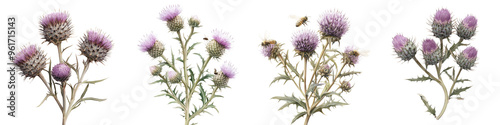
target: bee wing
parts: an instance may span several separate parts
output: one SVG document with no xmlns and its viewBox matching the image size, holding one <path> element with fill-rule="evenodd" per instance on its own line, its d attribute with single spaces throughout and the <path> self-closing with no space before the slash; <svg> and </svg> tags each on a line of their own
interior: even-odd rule
<svg viewBox="0 0 500 125">
<path fill-rule="evenodd" d="M 358 53 L 362 56 L 368 56 L 369 55 L 369 51 L 367 50 L 358 50 Z"/>
<path fill-rule="evenodd" d="M 298 20 L 303 17 L 295 15 L 294 15 L 289 15 L 289 19 L 290 18 L 294 20 Z"/>
</svg>

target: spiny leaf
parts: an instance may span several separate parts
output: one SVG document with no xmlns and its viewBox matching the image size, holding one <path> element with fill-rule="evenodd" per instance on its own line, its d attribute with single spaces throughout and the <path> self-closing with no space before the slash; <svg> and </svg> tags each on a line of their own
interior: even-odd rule
<svg viewBox="0 0 500 125">
<path fill-rule="evenodd" d="M 205 59 L 203 57 L 200 53 L 194 53 L 194 54 L 199 56 L 202 61 L 202 65 L 203 64 L 205 63 Z M 201 72 L 201 71 L 200 70 L 200 72 Z"/>
<path fill-rule="evenodd" d="M 215 76 L 211 74 L 207 74 L 200 78 L 200 81 L 206 81 L 204 80 L 212 77 Z"/>
<path fill-rule="evenodd" d="M 428 76 L 423 75 L 423 76 L 420 77 L 407 79 L 408 80 L 414 82 L 421 82 L 428 81 L 426 80 L 433 81 L 431 80 L 433 79 Z"/>
<path fill-rule="evenodd" d="M 432 107 L 428 102 L 425 97 L 426 96 L 424 96 L 420 94 L 419 97 L 420 95 L 421 99 L 426 107 L 427 107 L 427 112 L 431 113 L 434 117 L 436 117 L 436 113 L 435 108 Z"/>
<path fill-rule="evenodd" d="M 327 101 L 324 103 L 323 103 L 312 109 L 312 113 L 316 113 L 319 112 L 324 113 L 322 111 L 324 110 L 322 109 L 326 109 L 330 110 L 330 108 L 336 108 L 334 107 L 339 106 L 348 105 L 348 104 L 343 102 L 330 100 L 328 101 Z"/>
<path fill-rule="evenodd" d="M 42 102 L 36 107 L 39 107 L 46 101 L 49 96 L 52 96 L 50 94 L 46 94 L 45 98 L 42 100 Z"/>
<path fill-rule="evenodd" d="M 306 112 L 302 112 L 298 113 L 292 120 L 292 124 L 293 123 L 300 118 L 307 114 Z"/>
<path fill-rule="evenodd" d="M 175 59 L 183 63 L 185 61 L 180 57 L 179 57 Z"/>
<path fill-rule="evenodd" d="M 283 96 L 276 96 L 271 99 L 277 99 L 279 101 L 286 101 L 287 103 L 291 103 L 295 105 L 297 107 L 295 108 L 302 107 L 304 109 L 306 109 L 306 105 L 305 102 L 304 102 L 300 99 L 296 98 L 294 95 L 290 96 L 286 96 L 287 95 Z M 284 104 L 288 106 L 291 104 Z"/>
<path fill-rule="evenodd" d="M 271 85 L 276 82 L 280 80 L 285 80 L 285 82 L 289 80 L 290 80 L 292 79 L 288 76 L 283 74 L 278 74 L 280 75 L 274 78 L 274 80 L 269 84 Z"/>
<path fill-rule="evenodd" d="M 468 89 L 472 87 L 470 86 L 466 87 L 464 87 L 458 88 L 453 90 L 449 97 L 454 96 L 452 95 L 457 95 L 457 96 L 462 92 L 466 91 Z"/>
<path fill-rule="evenodd" d="M 197 42 L 193 44 L 188 48 L 187 53 L 190 53 L 191 49 L 192 51 L 196 45 L 200 44 L 200 42 Z"/>
<path fill-rule="evenodd" d="M 194 84 L 195 82 L 194 74 L 192 70 L 192 68 L 189 68 L 188 70 L 190 74 L 190 76 L 189 76 L 192 83 Z"/>
<path fill-rule="evenodd" d="M 309 93 L 315 91 L 319 85 L 320 86 L 325 85 L 323 84 L 312 83 L 306 92 L 306 95 L 309 95 Z"/>
<path fill-rule="evenodd" d="M 462 82 L 462 83 L 467 81 L 471 81 L 468 79 L 460 79 L 455 82 L 457 83 Z"/>
<path fill-rule="evenodd" d="M 107 79 L 108 78 L 105 78 L 103 79 L 91 81 L 84 81 L 81 83 L 94 84 L 100 82 L 101 82 Z"/>
<path fill-rule="evenodd" d="M 149 83 L 150 84 L 163 83 L 165 81 L 162 79 L 158 80 L 157 80 L 153 82 Z"/>
<path fill-rule="evenodd" d="M 348 72 L 344 72 L 338 75 L 339 79 L 341 77 L 344 77 L 352 75 L 360 74 L 362 72 L 354 71 L 346 71 Z"/>
</svg>

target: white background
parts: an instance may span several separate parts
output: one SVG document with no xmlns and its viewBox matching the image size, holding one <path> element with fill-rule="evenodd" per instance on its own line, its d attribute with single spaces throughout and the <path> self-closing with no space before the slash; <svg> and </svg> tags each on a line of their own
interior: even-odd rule
<svg viewBox="0 0 500 125">
<path fill-rule="evenodd" d="M 354 69 L 364 72 L 351 81 L 356 84 L 351 93 L 344 96 L 350 105 L 336 108 L 323 114 L 315 114 L 310 121 L 310 125 L 325 124 L 448 124 L 452 125 L 487 124 L 500 124 L 500 114 L 498 59 L 498 25 L 499 19 L 496 13 L 500 11 L 494 2 L 450 1 L 413 1 L 409 0 L 395 1 L 391 0 L 377 1 L 299 1 L 277 0 L 239 1 L 235 0 L 181 1 L 107 1 L 94 0 L 80 1 L 56 0 L 13 0 L 1 2 L 1 17 L 0 22 L 2 29 L 7 30 L 7 15 L 18 15 L 18 46 L 38 43 L 54 61 L 56 55 L 54 45 L 41 44 L 38 23 L 41 15 L 59 10 L 69 12 L 74 26 L 74 35 L 62 45 L 73 45 L 71 52 L 78 54 L 76 44 L 86 30 L 98 28 L 107 33 L 113 41 L 114 45 L 108 60 L 103 64 L 93 64 L 86 76 L 89 80 L 109 78 L 104 82 L 92 86 L 86 96 L 108 98 L 103 102 L 87 102 L 72 112 L 68 120 L 69 125 L 93 125 L 183 124 L 182 112 L 173 105 L 167 105 L 171 100 L 165 97 L 155 97 L 165 86 L 147 84 L 154 80 L 149 74 L 148 66 L 157 63 L 145 53 L 139 51 L 138 43 L 146 33 L 154 33 L 168 48 L 165 54 L 169 54 L 171 46 L 176 53 L 178 43 L 172 39 L 175 34 L 169 33 L 165 23 L 158 19 L 158 13 L 166 6 L 172 4 L 180 4 L 183 9 L 181 16 L 186 19 L 192 15 L 198 15 L 204 25 L 193 39 L 201 43 L 204 36 L 211 36 L 210 31 L 216 28 L 229 32 L 234 39 L 231 50 L 227 51 L 222 59 L 209 65 L 209 69 L 218 68 L 224 60 L 232 62 L 238 70 L 237 78 L 229 80 L 231 88 L 222 90 L 223 98 L 216 98 L 215 103 L 221 113 L 213 112 L 213 116 L 206 114 L 197 117 L 192 121 L 204 125 L 216 124 L 227 125 L 241 124 L 246 125 L 288 125 L 297 111 L 293 108 L 287 108 L 281 111 L 276 110 L 283 104 L 269 98 L 275 96 L 288 95 L 297 90 L 291 85 L 275 84 L 269 87 L 269 83 L 281 70 L 274 61 L 268 61 L 260 52 L 259 44 L 266 35 L 285 44 L 285 48 L 292 49 L 290 41 L 293 32 L 299 30 L 294 26 L 296 19 L 290 19 L 290 15 L 309 16 L 310 22 L 305 28 L 318 30 L 317 18 L 326 10 L 338 9 L 345 13 L 349 19 L 351 27 L 342 39 L 341 49 L 350 44 L 368 52 Z M 425 38 L 433 38 L 428 24 L 429 20 L 436 10 L 443 7 L 448 8 L 452 13 L 454 19 L 462 19 L 468 14 L 473 14 L 478 20 L 477 35 L 469 42 L 479 50 L 477 65 L 472 71 L 463 72 L 461 76 L 473 80 L 462 85 L 474 85 L 467 92 L 461 93 L 465 100 L 451 100 L 444 117 L 438 121 L 428 114 L 417 93 L 424 94 L 437 111 L 441 110 L 443 99 L 442 90 L 438 84 L 429 82 L 417 83 L 404 80 L 424 74 L 414 62 L 403 62 L 398 59 L 392 49 L 392 37 L 398 33 L 413 38 L 419 43 Z M 45 95 L 46 90 L 39 79 L 24 79 L 19 75 L 18 86 L 17 118 L 8 117 L 6 108 L 2 109 L 1 124 L 61 124 L 61 114 L 53 99 L 49 98 L 41 107 L 36 107 Z M 0 48 L 2 62 L 6 63 L 6 45 L 3 41 Z M 0 90 L 3 101 L 8 94 L 6 84 Z M 8 74 L 2 69 L 2 82 L 6 83 Z M 6 42 L 6 32 L 1 32 L 2 37 Z M 294 124 L 303 124 L 304 119 L 300 119 Z M 198 51 L 204 53 L 204 47 L 199 46 Z M 455 65 L 454 61 L 448 61 L 447 65 Z M 452 40 L 457 41 L 456 35 L 451 36 Z"/>
</svg>

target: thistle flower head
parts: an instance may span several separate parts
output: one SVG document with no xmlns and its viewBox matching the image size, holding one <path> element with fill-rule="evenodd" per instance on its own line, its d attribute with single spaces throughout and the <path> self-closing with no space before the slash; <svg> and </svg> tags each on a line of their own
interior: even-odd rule
<svg viewBox="0 0 500 125">
<path fill-rule="evenodd" d="M 319 72 L 320 75 L 324 77 L 328 77 L 329 76 L 331 72 L 331 67 L 327 64 L 325 64 L 321 66 L 318 72 Z"/>
<path fill-rule="evenodd" d="M 444 24 L 449 23 L 451 20 L 451 15 L 449 11 L 447 10 L 449 9 L 443 8 L 438 10 L 437 10 L 434 16 L 434 21 L 438 22 L 436 23 Z"/>
<path fill-rule="evenodd" d="M 348 31 L 349 25 L 347 19 L 343 13 L 339 11 L 335 11 L 329 10 L 331 11 L 327 11 L 319 18 L 322 18 L 318 21 L 320 26 L 320 31 L 323 37 L 335 37 L 340 38 Z"/>
<path fill-rule="evenodd" d="M 457 64 L 463 69 L 468 70 L 470 70 L 475 64 L 475 62 L 477 58 L 477 51 L 475 47 L 470 46 L 461 52 L 460 54 L 456 59 Z"/>
<path fill-rule="evenodd" d="M 213 34 L 212 36 L 215 41 L 221 45 L 226 49 L 230 49 L 230 45 L 231 45 L 232 38 L 228 33 L 221 30 L 213 30 Z"/>
<path fill-rule="evenodd" d="M 315 50 L 319 42 L 319 38 L 315 32 L 311 30 L 301 30 L 296 32 L 292 38 L 292 43 L 295 48 L 296 53 L 302 57 L 302 58 L 309 58 L 314 52 L 315 54 Z"/>
<path fill-rule="evenodd" d="M 200 27 L 200 21 L 198 17 L 196 16 L 192 16 L 188 21 L 189 26 L 194 27 Z"/>
<path fill-rule="evenodd" d="M 432 33 L 433 33 L 435 37 L 442 39 L 448 38 L 451 35 L 453 28 L 452 24 L 451 15 L 449 11 L 447 9 L 443 8 L 436 11 L 436 14 L 435 14 L 431 25 L 432 29 Z"/>
<path fill-rule="evenodd" d="M 343 63 L 348 64 L 350 66 L 354 66 L 354 64 L 357 64 L 359 57 L 360 54 L 359 53 L 357 50 L 355 50 L 353 46 L 348 46 L 347 48 L 346 46 L 345 52 L 344 50 L 342 61 L 343 59 Z"/>
<path fill-rule="evenodd" d="M 166 7 L 160 12 L 160 19 L 164 21 L 171 21 L 176 17 L 182 12 L 182 10 L 180 6 L 181 5 L 170 5 Z"/>
<path fill-rule="evenodd" d="M 35 45 L 31 45 L 21 49 L 16 55 L 14 60 L 14 64 L 19 67 L 25 77 L 29 78 L 33 78 L 35 77 L 45 68 L 46 64 L 46 58 L 42 51 Z"/>
<path fill-rule="evenodd" d="M 149 55 L 154 58 L 161 57 L 159 56 L 163 55 L 164 49 L 165 49 L 163 44 L 157 40 L 157 38 L 152 34 L 148 34 L 150 35 L 146 35 L 146 36 L 142 41 L 139 46 L 140 46 L 141 51 L 146 52 L 148 52 Z"/>
<path fill-rule="evenodd" d="M 262 54 L 270 59 L 274 59 L 279 56 L 280 56 L 281 46 L 283 44 L 270 44 L 268 45 L 262 46 Z"/>
<path fill-rule="evenodd" d="M 52 76 L 56 81 L 63 82 L 67 81 L 71 75 L 71 71 L 70 67 L 63 63 L 62 63 L 55 65 L 52 69 Z"/>
<path fill-rule="evenodd" d="M 108 53 L 112 46 L 112 42 L 107 35 L 106 35 L 100 31 L 89 30 L 84 36 L 81 40 L 81 41 L 79 45 L 79 49 L 83 55 L 87 57 L 88 61 L 93 62 L 103 62 Z"/>
<path fill-rule="evenodd" d="M 228 78 L 234 78 L 234 77 L 236 73 L 234 66 L 230 63 L 227 62 L 225 63 L 221 66 L 222 75 L 223 74 Z"/>
<path fill-rule="evenodd" d="M 184 28 L 184 23 L 183 19 L 179 16 L 178 16 L 181 12 L 182 11 L 179 5 L 172 5 L 165 7 L 160 13 L 160 19 L 167 22 L 167 26 L 170 30 L 171 31 L 175 32 L 179 31 Z"/>
<path fill-rule="evenodd" d="M 151 66 L 150 69 L 150 73 L 154 76 L 159 75 L 161 73 L 162 69 L 163 68 L 157 65 L 153 65 L 155 66 Z"/>
<path fill-rule="evenodd" d="M 174 71 L 169 71 L 168 73 L 167 71 L 167 76 L 169 81 L 172 83 L 180 83 L 182 80 L 182 76 L 178 73 Z"/>
<path fill-rule="evenodd" d="M 231 36 L 226 32 L 224 32 L 220 30 L 214 30 L 213 33 L 212 40 L 208 43 L 207 44 L 206 48 L 209 55 L 215 58 L 219 58 L 224 54 L 225 50 L 230 48 L 230 43 L 231 45 L 232 40 Z"/>
<path fill-rule="evenodd" d="M 457 26 L 457 35 L 461 38 L 467 40 L 469 40 L 473 35 L 474 37 L 475 33 L 477 25 L 477 20 L 474 16 L 470 15 L 467 16 L 467 17 L 463 19 L 461 23 Z"/>
<path fill-rule="evenodd" d="M 393 46 L 395 51 L 399 58 L 400 58 L 404 61 L 408 61 L 412 59 L 416 54 L 416 50 L 417 50 L 415 45 L 414 42 L 400 34 L 399 34 L 394 37 L 393 38 Z"/>
<path fill-rule="evenodd" d="M 214 83 L 214 85 L 220 88 L 224 88 L 227 87 L 228 81 L 229 79 L 234 78 L 235 74 L 236 74 L 235 71 L 234 66 L 233 68 L 232 64 L 226 62 L 226 63 L 221 66 L 221 71 L 217 72 L 217 71 L 215 72 L 213 77 L 212 80 Z"/>
<path fill-rule="evenodd" d="M 422 46 L 423 50 L 424 55 L 425 54 L 428 54 L 433 53 L 436 49 L 437 51 L 438 47 L 434 40 L 432 39 L 425 39 L 423 42 Z"/>
<path fill-rule="evenodd" d="M 350 92 L 353 86 L 351 85 L 349 81 L 342 81 L 340 87 L 340 88 L 343 90 L 341 91 Z"/>
<path fill-rule="evenodd" d="M 67 40 L 72 33 L 72 27 L 71 22 L 69 18 L 69 14 L 68 14 L 64 12 L 56 12 L 45 15 L 41 18 L 40 23 L 41 30 L 43 37 L 47 42 L 52 43 L 56 45 L 60 44 L 62 41 Z"/>
<path fill-rule="evenodd" d="M 434 40 L 430 39 L 425 39 L 423 42 L 422 46 L 422 50 L 426 66 L 427 65 L 434 65 L 438 63 L 441 59 L 441 52 L 435 50 L 438 50 L 438 46 L 435 42 Z"/>
<path fill-rule="evenodd" d="M 407 43 L 408 41 L 409 43 L 409 39 L 400 34 L 398 34 L 394 37 L 393 38 L 393 43 L 392 41 L 395 51 L 397 52 L 402 51 L 402 50 Z"/>
</svg>

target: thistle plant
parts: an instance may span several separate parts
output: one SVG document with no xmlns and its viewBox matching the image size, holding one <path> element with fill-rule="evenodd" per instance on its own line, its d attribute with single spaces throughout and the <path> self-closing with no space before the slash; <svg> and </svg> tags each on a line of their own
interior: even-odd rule
<svg viewBox="0 0 500 125">
<path fill-rule="evenodd" d="M 209 73 L 207 65 L 213 60 L 219 60 L 230 47 L 232 39 L 227 33 L 220 30 L 213 30 L 212 40 L 207 40 L 206 49 L 207 54 L 197 53 L 190 52 L 203 42 L 190 42 L 193 35 L 197 33 L 194 30 L 201 27 L 199 18 L 195 16 L 189 18 L 188 23 L 190 31 L 187 37 L 180 33 L 184 27 L 184 19 L 180 17 L 181 9 L 179 5 L 169 5 L 160 14 L 160 19 L 166 22 L 169 31 L 177 35 L 174 39 L 178 41 L 180 46 L 178 50 L 180 52 L 175 54 L 172 48 L 170 58 L 167 58 L 164 53 L 165 49 L 164 44 L 157 39 L 155 35 L 149 33 L 140 43 L 140 50 L 149 54 L 155 60 L 159 60 L 158 64 L 150 67 L 151 75 L 159 79 L 151 84 L 161 83 L 166 85 L 166 89 L 162 90 L 156 97 L 161 97 L 165 96 L 173 100 L 168 104 L 177 104 L 179 109 L 183 112 L 182 116 L 184 117 L 185 125 L 189 125 L 192 119 L 203 113 L 211 114 L 207 109 L 213 109 L 218 111 L 212 99 L 223 96 L 215 94 L 228 86 L 229 79 L 234 78 L 236 73 L 233 65 L 227 62 L 222 65 L 219 70 L 215 69 L 214 73 Z M 197 67 L 193 67 L 189 59 L 191 53 L 200 58 L 201 63 L 196 63 Z M 195 104 L 196 96 L 199 96 L 199 104 Z M 168 71 L 162 70 L 164 66 L 168 67 Z M 210 78 L 213 84 L 208 85 Z M 205 89 L 207 86 L 211 86 L 209 90 Z M 198 71 L 197 75 L 193 71 Z"/>
<path fill-rule="evenodd" d="M 276 42 L 275 40 L 265 40 L 262 44 L 262 53 L 270 60 L 275 60 L 283 69 L 283 73 L 281 73 L 270 83 L 272 84 L 281 80 L 285 83 L 291 81 L 297 89 L 301 96 L 295 96 L 294 94 L 274 97 L 272 99 L 286 102 L 278 110 L 291 106 L 297 107 L 298 113 L 291 122 L 293 123 L 300 118 L 305 117 L 304 125 L 307 125 L 312 115 L 316 113 L 323 113 L 326 109 L 330 110 L 332 108 L 349 104 L 341 95 L 350 92 L 353 86 L 350 82 L 355 74 L 359 74 L 360 72 L 348 70 L 355 67 L 358 62 L 359 52 L 353 47 L 346 47 L 343 51 L 338 48 L 332 47 L 334 43 L 340 43 L 341 38 L 347 31 L 349 27 L 347 19 L 344 14 L 338 11 L 326 11 L 318 21 L 320 29 L 321 38 L 316 31 L 305 29 L 300 29 L 293 34 L 291 42 L 294 47 L 295 57 L 299 56 L 301 61 L 293 62 L 293 57 L 289 57 L 288 51 L 283 50 L 283 43 Z M 317 49 L 319 44 L 323 44 L 321 48 Z M 299 65 L 303 65 L 301 68 Z"/>
<path fill-rule="evenodd" d="M 97 63 L 104 63 L 109 51 L 112 47 L 112 41 L 105 34 L 98 30 L 89 30 L 81 39 L 79 45 L 80 54 L 86 57 L 82 60 L 77 59 L 80 55 L 75 54 L 74 57 L 76 61 L 72 62 L 69 61 L 71 54 L 67 57 L 63 57 L 64 52 L 73 45 L 68 45 L 63 48 L 63 41 L 67 41 L 69 37 L 73 34 L 73 27 L 68 13 L 62 12 L 55 12 L 46 15 L 41 18 L 40 24 L 42 37 L 49 45 L 52 44 L 57 47 L 57 59 L 55 64 L 52 68 L 52 61 L 44 52 L 41 47 L 35 44 L 31 44 L 24 47 L 18 52 L 16 54 L 14 62 L 17 67 L 21 70 L 24 77 L 29 79 L 40 78 L 48 91 L 45 97 L 37 107 L 41 106 L 50 96 L 54 99 L 58 106 L 62 114 L 62 124 L 65 125 L 70 113 L 75 109 L 80 106 L 82 102 L 89 101 L 104 101 L 105 99 L 90 97 L 85 96 L 91 84 L 94 84 L 103 81 L 104 79 L 92 81 L 89 81 L 84 77 L 88 70 L 92 62 Z M 80 86 L 84 86 L 83 92 L 79 94 L 77 90 L 81 89 Z M 76 77 L 76 81 L 71 81 L 70 76 Z M 76 75 L 71 75 L 72 71 Z M 47 78 L 44 73 L 48 74 Z"/>
<path fill-rule="evenodd" d="M 439 114 L 436 114 L 435 108 L 428 101 L 424 95 L 420 94 L 420 97 L 427 109 L 427 112 L 431 113 L 438 121 L 441 118 L 446 110 L 448 104 L 450 99 L 464 100 L 459 94 L 472 87 L 463 85 L 462 87 L 455 88 L 455 84 L 471 81 L 468 79 L 459 78 L 463 70 L 470 71 L 472 67 L 474 67 L 477 56 L 477 50 L 468 44 L 464 43 L 464 40 L 470 40 L 473 35 L 474 37 L 477 24 L 477 20 L 474 16 L 469 15 L 459 22 L 455 23 L 451 16 L 450 12 L 446 9 L 438 9 L 436 12 L 430 23 L 433 36 L 440 40 L 437 44 L 431 37 L 423 40 L 421 49 L 424 63 L 422 63 L 415 57 L 418 51 L 415 41 L 400 34 L 393 37 L 393 42 L 394 50 L 400 59 L 405 62 L 413 59 L 420 68 L 425 74 L 416 78 L 411 78 L 406 80 L 417 82 L 431 81 L 439 84 L 443 90 L 444 94 L 444 104 Z M 459 39 L 457 43 L 449 39 L 453 32 L 454 29 Z M 454 58 L 457 65 L 453 65 L 453 63 L 445 63 L 450 57 Z M 446 83 L 451 84 L 451 88 L 447 88 Z M 463 51 L 459 51 L 461 47 L 466 47 Z M 446 76 L 449 78 L 449 82 L 445 82 Z"/>
</svg>

